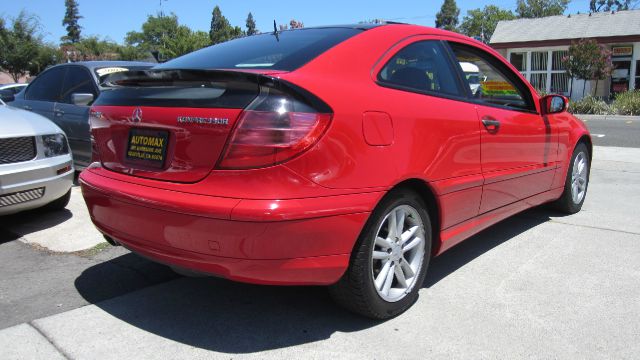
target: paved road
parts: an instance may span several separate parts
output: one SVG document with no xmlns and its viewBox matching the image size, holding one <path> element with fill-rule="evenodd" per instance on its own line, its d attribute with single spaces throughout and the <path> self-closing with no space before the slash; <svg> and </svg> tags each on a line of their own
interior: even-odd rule
<svg viewBox="0 0 640 360">
<path fill-rule="evenodd" d="M 68 254 L 51 253 L 28 244 L 45 239 L 49 233 L 71 238 L 96 236 L 86 219 L 80 202 L 74 202 L 69 211 L 53 215 L 29 213 L 0 221 L 0 330 L 0 358 L 155 358 L 160 354 L 172 358 L 278 358 L 289 357 L 324 358 L 328 357 L 369 358 L 640 358 L 640 345 L 636 340 L 640 330 L 640 245 L 640 149 L 598 146 L 596 152 L 588 197 L 582 212 L 566 218 L 543 208 L 528 211 L 494 226 L 434 260 L 418 302 L 407 314 L 383 323 L 360 319 L 333 305 L 322 287 L 267 287 L 239 284 L 217 279 L 190 279 L 178 277 L 166 268 L 146 261 L 119 248 Z M 596 146 L 610 136 L 614 145 L 627 146 L 626 124 L 607 125 L 597 120 L 586 121 L 594 133 L 609 131 L 604 138 L 595 138 Z M 58 230 L 73 221 L 75 230 Z"/>
<path fill-rule="evenodd" d="M 593 139 L 594 145 L 601 146 L 608 146 L 627 147 L 640 148 L 640 117 L 612 117 L 604 119 L 596 117 L 589 117 L 585 122 L 593 135 Z"/>
</svg>

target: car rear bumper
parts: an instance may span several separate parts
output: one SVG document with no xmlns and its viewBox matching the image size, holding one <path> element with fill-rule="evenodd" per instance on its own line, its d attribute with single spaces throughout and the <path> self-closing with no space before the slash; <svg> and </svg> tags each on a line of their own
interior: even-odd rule
<svg viewBox="0 0 640 360">
<path fill-rule="evenodd" d="M 71 156 L 61 156 L 52 158 L 19 163 L 0 165 L 0 215 L 7 215 L 41 207 L 65 195 L 73 185 L 74 173 Z M 57 172 L 67 169 L 62 174 Z"/>
<path fill-rule="evenodd" d="M 82 189 L 92 220 L 99 230 L 131 250 L 161 263 L 251 283 L 290 285 L 301 284 L 326 285 L 338 281 L 348 265 L 351 250 L 369 214 L 382 194 L 378 193 L 355 194 L 309 199 L 277 200 L 253 200 L 212 197 L 139 185 L 98 175 L 89 169 L 83 172 L 80 177 Z"/>
</svg>

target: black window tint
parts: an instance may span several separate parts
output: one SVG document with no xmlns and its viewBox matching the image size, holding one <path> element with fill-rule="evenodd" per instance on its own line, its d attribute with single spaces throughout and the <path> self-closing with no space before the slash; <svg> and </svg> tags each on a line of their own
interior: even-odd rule
<svg viewBox="0 0 640 360">
<path fill-rule="evenodd" d="M 25 98 L 28 100 L 34 100 L 55 102 L 59 100 L 62 85 L 66 69 L 63 67 L 55 67 L 40 74 L 28 88 L 25 94 Z"/>
<path fill-rule="evenodd" d="M 394 85 L 411 90 L 416 90 L 422 92 L 433 92 L 451 95 L 458 95 L 462 94 L 457 82 L 455 75 L 455 71 L 447 60 L 447 56 L 442 46 L 439 41 L 421 41 L 408 45 L 391 58 L 378 75 L 378 80 L 385 84 Z"/>
<path fill-rule="evenodd" d="M 330 48 L 364 30 L 349 28 L 320 28 L 318 29 L 305 29 L 280 32 L 276 35 L 272 33 L 267 33 L 240 38 L 205 48 L 154 67 L 158 69 L 269 69 L 291 71 L 305 64 Z"/>
<path fill-rule="evenodd" d="M 63 102 L 68 103 L 72 103 L 71 99 L 71 95 L 75 93 L 88 93 L 93 94 L 95 99 L 97 96 L 97 92 L 94 83 L 94 81 L 88 70 L 79 66 L 70 66 L 65 77 L 61 100 Z"/>
<path fill-rule="evenodd" d="M 450 43 L 459 65 L 464 74 L 464 79 L 469 87 L 472 97 L 475 99 L 485 103 L 509 107 L 517 109 L 535 111 L 535 107 L 530 93 L 527 87 L 519 80 L 517 76 L 513 73 L 497 59 L 491 55 L 473 47 L 454 43 Z"/>
</svg>

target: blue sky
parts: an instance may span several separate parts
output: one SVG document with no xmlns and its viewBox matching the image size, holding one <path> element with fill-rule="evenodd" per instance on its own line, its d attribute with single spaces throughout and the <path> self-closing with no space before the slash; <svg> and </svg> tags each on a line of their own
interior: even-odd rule
<svg viewBox="0 0 640 360">
<path fill-rule="evenodd" d="M 293 18 L 301 21 L 307 26 L 354 23 L 362 20 L 380 18 L 431 26 L 435 24 L 435 15 L 442 4 L 442 0 L 397 0 L 393 1 L 331 0 L 320 1 L 266 0 L 162 0 L 162 10 L 168 13 L 173 12 L 177 14 L 180 22 L 196 30 L 208 31 L 213 7 L 217 4 L 233 25 L 244 27 L 246 16 L 251 10 L 261 31 L 270 31 L 274 18 L 279 24 L 286 23 Z M 80 20 L 83 36 L 94 35 L 121 43 L 128 31 L 139 30 L 148 15 L 157 13 L 160 9 L 160 0 L 78 0 L 80 13 L 84 18 Z M 2 0 L 0 7 L 0 16 L 7 18 L 14 17 L 23 9 L 38 16 L 43 27 L 42 31 L 47 41 L 57 43 L 66 32 L 61 23 L 65 11 L 64 0 Z M 463 16 L 467 10 L 492 4 L 515 11 L 516 0 L 457 0 Z M 589 0 L 572 0 L 567 13 L 588 12 Z"/>
</svg>

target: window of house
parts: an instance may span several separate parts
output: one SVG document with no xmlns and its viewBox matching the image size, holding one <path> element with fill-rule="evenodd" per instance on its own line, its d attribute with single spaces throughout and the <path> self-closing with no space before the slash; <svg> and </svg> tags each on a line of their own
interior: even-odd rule
<svg viewBox="0 0 640 360">
<path fill-rule="evenodd" d="M 570 78 L 566 71 L 564 64 L 564 58 L 568 55 L 568 51 L 564 50 L 549 50 L 545 51 L 527 51 L 510 53 L 510 61 L 539 92 L 569 94 Z M 527 59 L 528 55 L 530 59 L 530 64 L 525 61 L 520 59 Z"/>
<path fill-rule="evenodd" d="M 526 72 L 527 66 L 527 55 L 524 51 L 519 53 L 511 53 L 510 58 L 510 63 L 514 65 L 514 67 L 522 73 Z"/>
</svg>

